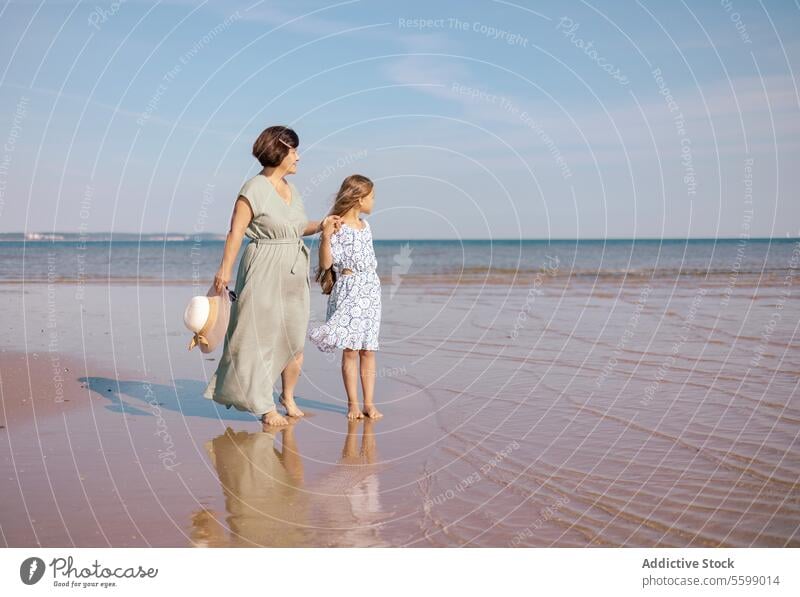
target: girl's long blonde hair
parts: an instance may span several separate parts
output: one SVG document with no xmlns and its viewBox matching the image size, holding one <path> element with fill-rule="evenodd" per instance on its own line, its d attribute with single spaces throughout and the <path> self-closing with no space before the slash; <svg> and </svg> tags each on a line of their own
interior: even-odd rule
<svg viewBox="0 0 800 597">
<path fill-rule="evenodd" d="M 345 178 L 336 196 L 332 207 L 328 215 L 335 215 L 342 216 L 356 206 L 361 198 L 366 197 L 372 191 L 374 184 L 370 179 L 363 175 L 355 174 Z M 318 264 L 315 279 L 321 285 L 323 294 L 330 294 L 335 283 L 336 279 L 336 275 L 332 267 L 324 270 Z"/>
</svg>

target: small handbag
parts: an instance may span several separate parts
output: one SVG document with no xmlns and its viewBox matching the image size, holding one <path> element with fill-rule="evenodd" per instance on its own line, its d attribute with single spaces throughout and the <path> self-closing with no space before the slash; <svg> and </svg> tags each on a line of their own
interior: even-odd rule
<svg viewBox="0 0 800 597">
<path fill-rule="evenodd" d="M 196 346 L 200 347 L 202 353 L 211 353 L 223 340 L 229 324 L 231 304 L 236 300 L 236 293 L 226 288 L 222 294 L 217 294 L 213 283 L 205 296 L 195 296 L 189 302 L 184 312 L 184 322 L 186 326 L 193 334 L 187 350 L 191 350 Z"/>
</svg>

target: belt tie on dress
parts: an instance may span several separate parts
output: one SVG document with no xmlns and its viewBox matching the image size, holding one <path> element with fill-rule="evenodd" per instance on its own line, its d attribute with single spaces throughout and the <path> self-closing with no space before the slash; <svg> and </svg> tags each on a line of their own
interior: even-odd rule
<svg viewBox="0 0 800 597">
<path fill-rule="evenodd" d="M 305 253 L 306 257 L 309 257 L 310 253 L 302 238 L 298 237 L 297 239 L 288 238 L 284 239 L 260 238 L 250 239 L 250 243 L 263 244 L 287 244 L 285 245 L 297 244 L 298 249 L 290 271 L 293 275 L 295 272 L 295 268 L 298 257 L 301 253 Z"/>
</svg>

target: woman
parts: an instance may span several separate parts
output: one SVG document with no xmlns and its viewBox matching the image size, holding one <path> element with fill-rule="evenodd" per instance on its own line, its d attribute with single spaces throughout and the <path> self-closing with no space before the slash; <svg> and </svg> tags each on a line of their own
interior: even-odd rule
<svg viewBox="0 0 800 597">
<path fill-rule="evenodd" d="M 278 413 L 272 397 L 272 388 L 279 374 L 282 381 L 281 403 L 289 416 L 300 417 L 304 414 L 294 403 L 294 389 L 301 371 L 304 341 L 309 317 L 309 252 L 301 237 L 318 233 L 326 222 L 332 221 L 337 230 L 340 224 L 339 216 L 328 216 L 322 221 L 308 221 L 302 199 L 294 185 L 283 178 L 297 171 L 299 137 L 293 130 L 282 125 L 266 128 L 254 143 L 253 154 L 263 167 L 259 174 L 245 182 L 236 201 L 220 267 L 214 281 L 217 292 L 222 293 L 230 280 L 233 266 L 245 235 L 250 239 L 240 260 L 235 287 L 236 300 L 232 304 L 229 323 L 219 364 L 204 393 L 205 398 L 258 415 L 265 425 L 284 425 L 289 422 Z"/>
</svg>

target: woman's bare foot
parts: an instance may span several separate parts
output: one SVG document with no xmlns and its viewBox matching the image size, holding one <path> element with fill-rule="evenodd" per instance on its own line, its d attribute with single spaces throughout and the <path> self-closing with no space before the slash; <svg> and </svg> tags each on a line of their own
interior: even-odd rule
<svg viewBox="0 0 800 597">
<path fill-rule="evenodd" d="M 381 414 L 374 405 L 370 404 L 365 406 L 363 411 L 365 416 L 371 419 L 378 419 L 384 416 Z"/>
<path fill-rule="evenodd" d="M 347 418 L 351 421 L 363 418 L 364 415 L 357 405 L 349 404 L 348 409 Z"/>
<path fill-rule="evenodd" d="M 261 421 L 265 425 L 274 426 L 289 425 L 287 419 L 280 415 L 277 410 L 272 410 L 262 415 Z"/>
<path fill-rule="evenodd" d="M 288 416 L 293 417 L 300 417 L 304 416 L 304 412 L 298 408 L 295 402 L 293 397 L 287 399 L 282 393 L 279 402 L 286 410 Z"/>
</svg>

